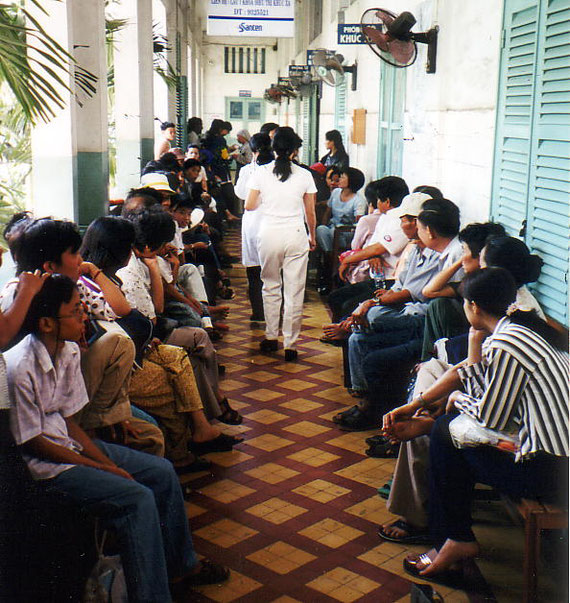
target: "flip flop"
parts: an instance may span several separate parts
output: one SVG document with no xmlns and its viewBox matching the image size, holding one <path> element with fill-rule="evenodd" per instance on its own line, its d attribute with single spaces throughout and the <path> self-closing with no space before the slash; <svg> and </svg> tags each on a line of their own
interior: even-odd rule
<svg viewBox="0 0 570 603">
<path fill-rule="evenodd" d="M 221 565 L 208 560 L 201 560 L 201 568 L 198 573 L 189 575 L 179 582 L 174 585 L 176 590 L 180 590 L 178 584 L 186 586 L 197 586 L 213 584 L 217 584 L 226 581 L 230 575 L 230 570 L 227 568 Z"/>
<path fill-rule="evenodd" d="M 194 454 L 199 455 L 214 452 L 226 452 L 232 450 L 234 445 L 236 445 L 243 441 L 243 438 L 238 438 L 221 433 L 221 434 L 212 440 L 197 443 L 193 442 L 190 443 L 189 448 Z"/>
<path fill-rule="evenodd" d="M 397 458 L 399 453 L 400 443 L 394 444 L 389 441 L 380 441 L 375 444 L 371 445 L 370 448 L 366 450 L 366 455 L 373 458 Z"/>
<path fill-rule="evenodd" d="M 341 430 L 355 432 L 366 431 L 378 428 L 381 424 L 381 420 L 376 420 L 358 409 L 358 412 L 345 417 L 337 423 Z"/>
<path fill-rule="evenodd" d="M 359 411 L 359 406 L 355 405 L 350 408 L 337 414 L 332 417 L 332 421 L 337 424 L 341 423 L 344 418 L 345 417 L 350 416 L 354 414 Z"/>
<path fill-rule="evenodd" d="M 409 533 L 407 536 L 399 537 L 393 536 L 386 534 L 384 526 L 379 526 L 377 533 L 384 540 L 396 543 L 407 544 L 429 544 L 431 540 L 426 530 L 419 530 L 415 528 L 402 519 L 400 519 L 393 522 L 389 527 L 394 527 Z"/>
<path fill-rule="evenodd" d="M 220 406 L 224 411 L 221 416 L 216 417 L 218 421 L 222 422 L 229 425 L 238 425 L 243 422 L 243 418 L 237 410 L 231 408 L 226 397 L 221 401 Z"/>
<path fill-rule="evenodd" d="M 389 481 L 385 483 L 382 487 L 378 488 L 377 492 L 378 492 L 379 496 L 385 499 L 388 499 L 390 494 L 392 482 L 394 480 L 389 480 Z"/>
<path fill-rule="evenodd" d="M 404 558 L 403 563 L 403 569 L 409 574 L 416 578 L 444 585 L 454 589 L 463 589 L 464 584 L 463 573 L 457 570 L 448 570 L 432 575 L 426 575 L 419 573 L 434 562 L 425 554 L 415 555 L 415 559 Z M 423 566 L 420 571 L 417 566 L 420 562 Z"/>
</svg>

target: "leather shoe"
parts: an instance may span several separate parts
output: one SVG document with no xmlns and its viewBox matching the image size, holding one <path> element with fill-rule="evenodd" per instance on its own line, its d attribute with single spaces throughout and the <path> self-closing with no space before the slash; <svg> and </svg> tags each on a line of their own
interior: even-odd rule
<svg viewBox="0 0 570 603">
<path fill-rule="evenodd" d="M 298 353 L 296 350 L 292 349 L 286 349 L 284 353 L 285 359 L 285 361 L 296 361 L 298 357 Z"/>
<path fill-rule="evenodd" d="M 259 347 L 261 352 L 267 353 L 270 352 L 274 352 L 278 350 L 278 341 L 276 340 L 263 339 L 260 343 Z"/>
</svg>

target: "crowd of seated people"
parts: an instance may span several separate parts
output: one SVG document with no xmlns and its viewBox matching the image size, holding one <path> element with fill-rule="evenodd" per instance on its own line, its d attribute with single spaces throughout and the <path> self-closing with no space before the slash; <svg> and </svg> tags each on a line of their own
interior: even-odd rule
<svg viewBox="0 0 570 603">
<path fill-rule="evenodd" d="M 226 581 L 230 570 L 210 560 L 199 560 L 194 550 L 178 475 L 209 468 L 203 453 L 231 450 L 243 440 L 223 432 L 223 424 L 238 425 L 243 421 L 224 393 L 214 343 L 224 336 L 232 291 L 225 269 L 234 262 L 225 245 L 225 232 L 236 222 L 260 172 L 282 152 L 271 142 L 287 129 L 268 122 L 253 136 L 243 132 L 239 154 L 252 160 L 242 164 L 235 188 L 229 177 L 232 149 L 224 140 L 232 125 L 215 119 L 203 139 L 201 121 L 193 117 L 188 131 L 194 134 L 186 153 L 172 146 L 174 124 L 166 123 L 153 160 L 142 169 L 140 186 L 128 192 L 119 214 L 94 219 L 83 236 L 73 222 L 23 213 L 15 215 L 4 231 L 17 270 L 0 295 L 0 426 L 3 440 L 16 443 L 34 479 L 75 502 L 115 530 L 130 601 L 164 601 L 192 586 Z M 482 482 L 510 495 L 556 501 L 565 499 L 568 467 L 568 341 L 552 328 L 526 285 L 538 280 L 542 262 L 518 239 L 507 236 L 503 227 L 493 223 L 460 224 L 460 209 L 434 186 L 418 186 L 411 192 L 403 178 L 390 176 L 366 183 L 363 172 L 351 166 L 337 131 L 327 132 L 328 154 L 317 164 L 307 167 L 315 184 L 305 184 L 303 199 L 322 204 L 316 236 L 324 276 L 338 259 L 338 277 L 318 283 L 321 294 L 336 286 L 327 299 L 333 321 L 324 327 L 322 342 L 343 347 L 346 388 L 359 402 L 331 418 L 342 431 L 380 430 L 366 441 L 369 457 L 397 459 L 393 479 L 378 490 L 399 520 L 379 526 L 380 538 L 398 543 L 434 545 L 428 552 L 404 559 L 404 570 L 417 577 L 453 582 L 460 564 L 480 552 L 471 528 L 470 505 L 474 484 Z M 258 238 L 262 209 L 243 214 L 242 250 L 254 323 L 265 320 Z M 341 233 L 339 258 L 332 257 L 335 227 L 354 226 L 354 231 Z"/>
<path fill-rule="evenodd" d="M 336 414 L 332 419 L 342 431 L 365 431 L 379 427 L 379 433 L 366 439 L 368 456 L 397 459 L 393 479 L 379 488 L 389 511 L 400 518 L 379 526 L 378 533 L 383 540 L 406 544 L 432 544 L 430 551 L 404 559 L 404 570 L 414 576 L 460 585 L 460 565 L 480 552 L 471 528 L 470 504 L 475 483 L 483 483 L 511 496 L 567 503 L 568 441 L 568 338 L 547 323 L 545 315 L 526 285 L 539 279 L 542 262 L 521 240 L 507 235 L 499 223 L 472 223 L 460 229 L 460 209 L 433 186 L 420 186 L 412 194 L 402 179 L 390 176 L 367 184 L 368 215 L 359 219 L 350 250 L 340 256 L 338 274 L 345 283 L 331 292 L 327 299 L 333 322 L 324 326 L 322 343 L 343 346 L 345 387 L 360 403 Z M 382 273 L 383 286 L 379 286 L 377 271 Z"/>
</svg>

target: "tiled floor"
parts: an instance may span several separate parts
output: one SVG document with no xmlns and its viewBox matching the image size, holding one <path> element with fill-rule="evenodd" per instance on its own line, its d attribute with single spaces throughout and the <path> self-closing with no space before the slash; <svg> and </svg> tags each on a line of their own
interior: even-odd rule
<svg viewBox="0 0 570 603">
<path fill-rule="evenodd" d="M 235 266 L 230 273 L 236 293 L 229 321 L 231 331 L 218 346 L 220 357 L 228 370 L 222 386 L 235 407 L 244 415 L 243 425 L 224 430 L 245 435 L 245 441 L 232 452 L 211 454 L 213 469 L 184 479 L 190 490 L 187 507 L 198 552 L 230 566 L 233 575 L 225 585 L 200 588 L 188 598 L 193 601 L 318 602 L 388 602 L 409 600 L 410 583 L 402 569 L 402 560 L 409 550 L 419 551 L 426 547 L 408 547 L 381 541 L 376 534 L 377 524 L 391 518 L 376 490 L 391 477 L 394 461 L 367 458 L 364 454 L 366 433 L 343 433 L 330 420 L 331 415 L 353 402 L 342 386 L 340 350 L 318 343 L 322 325 L 329 320 L 326 310 L 316 294 L 309 290 L 297 363 L 284 363 L 282 351 L 270 357 L 256 352 L 264 331 L 250 327 L 243 268 Z M 484 550 L 491 548 L 492 555 L 481 564 L 500 600 L 520 601 L 521 531 L 501 518 L 502 554 L 511 559 L 506 568 L 495 544 L 497 530 L 482 529 L 481 538 Z M 486 600 L 481 596 L 436 586 L 446 601 Z M 504 549 L 504 539 L 515 535 L 518 544 L 515 553 Z M 550 593 L 544 601 L 563 600 Z M 518 560 L 518 568 L 513 567 L 513 554 Z"/>
</svg>

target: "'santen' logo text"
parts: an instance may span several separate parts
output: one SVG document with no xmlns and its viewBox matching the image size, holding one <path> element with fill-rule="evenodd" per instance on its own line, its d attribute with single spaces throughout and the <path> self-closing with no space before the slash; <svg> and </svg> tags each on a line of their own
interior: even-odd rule
<svg viewBox="0 0 570 603">
<path fill-rule="evenodd" d="M 248 31 L 263 31 L 263 27 L 262 25 L 252 24 L 247 24 L 243 22 L 239 24 L 238 29 L 240 33 Z"/>
</svg>

